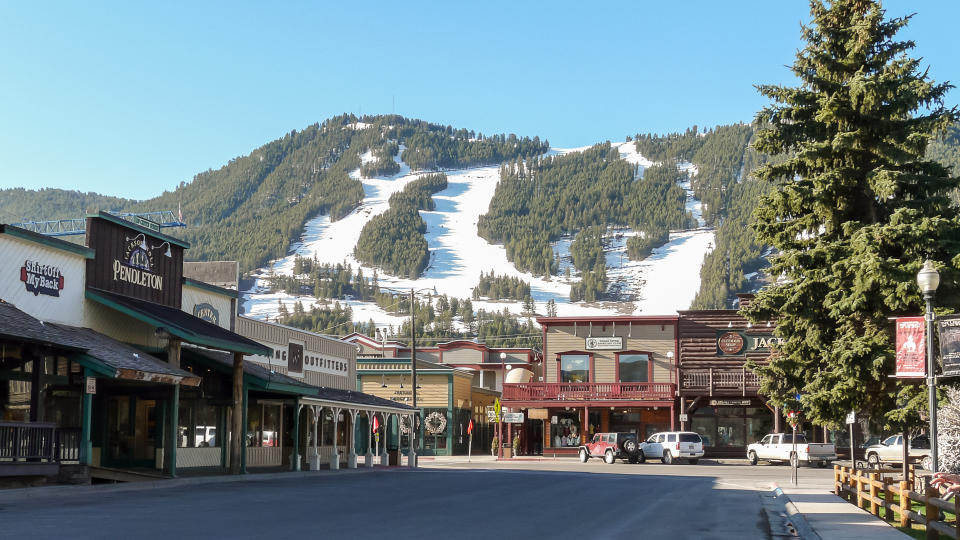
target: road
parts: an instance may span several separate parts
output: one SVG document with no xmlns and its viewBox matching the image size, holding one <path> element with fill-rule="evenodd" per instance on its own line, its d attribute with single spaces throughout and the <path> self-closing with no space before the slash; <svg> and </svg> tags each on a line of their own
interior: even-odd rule
<svg viewBox="0 0 960 540">
<path fill-rule="evenodd" d="M 422 539 L 429 538 L 485 539 L 584 538 L 770 538 L 770 528 L 760 498 L 769 492 L 770 481 L 788 482 L 788 468 L 779 466 L 717 465 L 604 464 L 594 460 L 583 465 L 570 459 L 544 462 L 492 463 L 426 463 L 420 470 L 395 469 L 224 484 L 211 484 L 127 492 L 99 492 L 76 496 L 6 502 L 0 505 L 1 536 L 8 538 L 360 538 Z M 833 470 L 801 469 L 803 481 L 828 487 Z"/>
</svg>

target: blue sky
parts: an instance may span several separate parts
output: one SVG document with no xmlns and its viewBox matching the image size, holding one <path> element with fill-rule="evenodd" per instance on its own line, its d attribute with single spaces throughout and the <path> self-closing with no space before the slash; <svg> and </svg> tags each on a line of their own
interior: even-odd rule
<svg viewBox="0 0 960 540">
<path fill-rule="evenodd" d="M 0 187 L 61 188 L 146 199 L 289 132 L 343 112 L 374 114 L 391 112 L 488 134 L 504 132 L 546 138 L 556 147 L 582 146 L 639 132 L 663 132 L 749 120 L 766 102 L 752 87 L 759 83 L 793 83 L 787 67 L 800 45 L 800 23 L 809 19 L 806 1 L 716 2 L 699 1 L 594 3 L 582 2 L 432 2 L 299 3 L 165 2 L 147 5 L 137 2 L 0 2 Z M 888 15 L 918 13 L 902 37 L 916 40 L 915 56 L 922 56 L 934 80 L 960 84 L 960 64 L 955 37 L 960 1 L 885 1 Z M 956 104 L 960 90 L 948 96 Z"/>
</svg>

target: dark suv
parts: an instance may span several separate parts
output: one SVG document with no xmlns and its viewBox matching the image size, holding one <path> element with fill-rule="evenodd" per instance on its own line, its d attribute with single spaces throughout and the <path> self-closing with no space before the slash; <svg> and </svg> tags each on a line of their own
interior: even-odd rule
<svg viewBox="0 0 960 540">
<path fill-rule="evenodd" d="M 637 463 L 639 459 L 639 447 L 636 434 L 623 432 L 615 432 L 611 433 L 598 433 L 594 435 L 592 440 L 579 448 L 580 462 L 586 462 L 590 457 L 601 458 L 608 464 L 613 464 L 618 458 L 630 463 Z"/>
</svg>

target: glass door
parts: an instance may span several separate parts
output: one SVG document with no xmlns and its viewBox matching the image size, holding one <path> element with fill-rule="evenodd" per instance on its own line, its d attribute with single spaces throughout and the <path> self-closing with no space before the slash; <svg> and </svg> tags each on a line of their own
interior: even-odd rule
<svg viewBox="0 0 960 540">
<path fill-rule="evenodd" d="M 158 446 L 159 436 L 156 400 L 144 400 L 131 396 L 113 396 L 106 400 L 105 446 L 102 460 L 104 465 L 131 468 L 155 468 L 155 451 Z"/>
</svg>

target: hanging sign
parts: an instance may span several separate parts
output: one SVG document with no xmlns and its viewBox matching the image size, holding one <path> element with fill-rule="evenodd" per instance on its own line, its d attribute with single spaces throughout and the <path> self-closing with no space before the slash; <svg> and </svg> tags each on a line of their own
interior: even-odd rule
<svg viewBox="0 0 960 540">
<path fill-rule="evenodd" d="M 942 368 L 942 374 L 946 376 L 960 375 L 960 315 L 938 317 L 937 321 L 939 336 L 940 355 Z"/>
<path fill-rule="evenodd" d="M 925 322 L 924 317 L 901 317 L 896 319 L 896 377 L 926 377 L 925 356 Z"/>
</svg>

